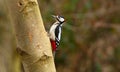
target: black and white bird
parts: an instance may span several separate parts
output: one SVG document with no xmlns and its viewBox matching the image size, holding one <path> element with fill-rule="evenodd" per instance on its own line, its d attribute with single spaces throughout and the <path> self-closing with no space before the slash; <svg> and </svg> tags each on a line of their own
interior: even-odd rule
<svg viewBox="0 0 120 72">
<path fill-rule="evenodd" d="M 65 21 L 65 20 L 62 16 L 56 15 L 58 16 L 52 15 L 55 19 L 56 20 L 55 24 L 54 22 L 49 31 L 49 35 L 52 48 L 53 54 L 55 57 L 55 53 L 60 42 L 62 29 L 62 26 Z"/>
</svg>

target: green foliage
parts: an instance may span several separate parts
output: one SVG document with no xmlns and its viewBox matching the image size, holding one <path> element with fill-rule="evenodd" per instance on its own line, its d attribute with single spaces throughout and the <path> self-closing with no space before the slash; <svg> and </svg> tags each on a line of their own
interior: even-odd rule
<svg viewBox="0 0 120 72">
<path fill-rule="evenodd" d="M 100 63 L 96 63 L 95 66 L 95 68 L 96 72 L 102 72 L 102 68 Z"/>
<path fill-rule="evenodd" d="M 120 61 L 120 45 L 115 48 L 115 53 L 116 61 Z"/>
<path fill-rule="evenodd" d="M 68 0 L 63 7 L 65 8 L 62 10 L 65 10 L 65 12 L 69 12 L 67 13 L 72 12 L 75 10 L 76 6 L 79 1 L 80 0 L 71 0 L 70 2 L 69 0 L 69 4 L 68 2 L 67 4 Z"/>
<path fill-rule="evenodd" d="M 91 0 L 88 0 L 88 2 L 86 2 L 83 8 L 82 12 L 84 13 L 88 11 L 92 8 L 92 4 Z"/>
</svg>

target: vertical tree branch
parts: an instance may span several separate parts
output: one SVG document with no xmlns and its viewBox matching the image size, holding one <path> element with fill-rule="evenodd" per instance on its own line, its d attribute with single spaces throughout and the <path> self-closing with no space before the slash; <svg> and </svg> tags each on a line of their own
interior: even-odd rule
<svg viewBox="0 0 120 72">
<path fill-rule="evenodd" d="M 20 0 L 17 7 L 17 18 L 15 19 L 18 23 L 15 24 L 15 27 L 16 33 L 18 44 L 18 50 L 21 56 L 23 65 L 25 70 L 25 72 L 56 72 L 54 64 L 54 60 L 52 55 L 51 46 L 49 41 L 49 37 L 48 37 L 44 27 L 42 19 L 40 13 L 38 5 L 37 0 Z"/>
</svg>

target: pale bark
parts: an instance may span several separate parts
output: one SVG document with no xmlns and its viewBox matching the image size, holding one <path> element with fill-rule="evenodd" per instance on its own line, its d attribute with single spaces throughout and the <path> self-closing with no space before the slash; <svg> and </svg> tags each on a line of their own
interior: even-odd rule
<svg viewBox="0 0 120 72">
<path fill-rule="evenodd" d="M 45 30 L 41 16 L 38 5 L 37 0 L 21 0 L 17 2 L 15 6 L 17 11 L 16 10 L 17 16 L 18 17 L 14 20 L 18 22 L 18 23 L 15 24 L 15 28 L 16 34 L 18 45 L 18 51 L 21 57 L 23 66 L 25 71 L 26 72 L 56 72 L 54 63 L 54 59 L 53 59 L 51 47 L 49 39 Z"/>
<path fill-rule="evenodd" d="M 18 70 L 20 65 L 19 58 L 18 58 L 15 50 L 16 46 L 15 41 L 15 36 L 13 30 L 12 22 L 10 16 L 7 5 L 5 0 L 0 0 L 0 72 L 21 72 L 19 71 Z"/>
</svg>

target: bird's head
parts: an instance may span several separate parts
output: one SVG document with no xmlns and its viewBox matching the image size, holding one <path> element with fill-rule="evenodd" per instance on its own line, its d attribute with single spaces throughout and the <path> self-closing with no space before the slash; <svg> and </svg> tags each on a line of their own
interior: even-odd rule
<svg viewBox="0 0 120 72">
<path fill-rule="evenodd" d="M 65 21 L 64 17 L 58 15 L 54 16 L 56 15 L 52 15 L 55 19 L 61 23 L 65 22 Z"/>
</svg>

